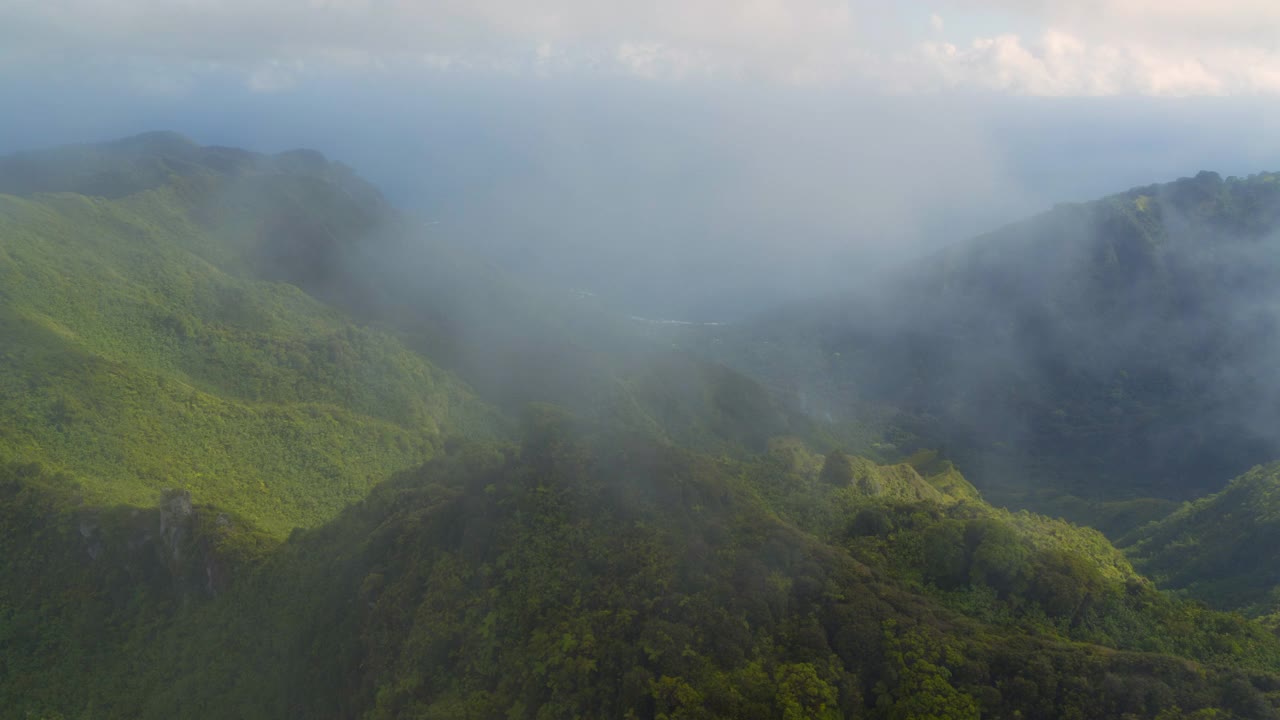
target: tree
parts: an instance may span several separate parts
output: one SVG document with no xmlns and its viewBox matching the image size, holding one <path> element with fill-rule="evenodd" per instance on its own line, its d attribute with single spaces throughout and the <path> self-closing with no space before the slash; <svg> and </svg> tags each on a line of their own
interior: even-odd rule
<svg viewBox="0 0 1280 720">
<path fill-rule="evenodd" d="M 889 681 L 879 683 L 876 688 L 878 714 L 887 720 L 977 720 L 980 716 L 978 704 L 970 695 L 961 692 L 950 684 L 951 673 L 947 666 L 958 664 L 961 659 L 958 651 L 943 640 L 918 627 L 903 631 L 891 620 L 884 623 L 885 652 Z"/>
</svg>

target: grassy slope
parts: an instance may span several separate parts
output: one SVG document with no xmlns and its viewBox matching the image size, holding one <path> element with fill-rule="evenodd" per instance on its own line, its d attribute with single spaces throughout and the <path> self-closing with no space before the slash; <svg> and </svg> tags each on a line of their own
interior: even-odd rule
<svg viewBox="0 0 1280 720">
<path fill-rule="evenodd" d="M 486 412 L 466 387 L 408 350 L 389 334 L 356 326 L 293 287 L 228 275 L 188 249 L 200 243 L 207 230 L 190 220 L 173 187 L 162 187 L 113 201 L 66 194 L 0 198 L 0 322 L 5 340 L 0 352 L 0 453 L 15 460 L 38 460 L 78 476 L 88 502 L 151 505 L 163 487 L 191 488 L 197 499 L 233 509 L 281 536 L 294 526 L 316 524 L 365 494 L 373 482 L 431 456 L 443 432 L 481 430 Z"/>
</svg>

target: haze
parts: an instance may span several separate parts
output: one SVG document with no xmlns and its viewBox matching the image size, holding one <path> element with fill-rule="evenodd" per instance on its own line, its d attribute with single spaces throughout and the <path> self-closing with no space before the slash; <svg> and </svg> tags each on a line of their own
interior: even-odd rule
<svg viewBox="0 0 1280 720">
<path fill-rule="evenodd" d="M 0 716 L 31 718 L 623 718 L 670 719 L 1280 718 L 1280 46 L 1280 4 L 1273 0 L 653 0 L 0 0 Z"/>
<path fill-rule="evenodd" d="M 1275 168 L 1279 162 L 1280 12 L 1272 3 L 1111 1 L 1014 3 L 957 0 L 884 5 L 858 1 L 597 3 L 441 2 L 116 2 L 11 2 L 0 14 L 0 89 L 10 111 L 0 116 L 0 153 L 168 128 L 207 143 L 274 151 L 307 145 L 351 166 L 441 233 L 468 243 L 496 264 L 562 287 L 586 290 L 639 315 L 704 320 L 732 319 L 761 308 L 854 284 L 866 273 L 1050 207 L 1210 169 L 1229 177 Z"/>
</svg>

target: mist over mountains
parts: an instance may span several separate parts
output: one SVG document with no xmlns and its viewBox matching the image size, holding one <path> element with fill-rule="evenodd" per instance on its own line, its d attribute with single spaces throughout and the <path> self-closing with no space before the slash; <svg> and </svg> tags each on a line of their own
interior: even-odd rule
<svg viewBox="0 0 1280 720">
<path fill-rule="evenodd" d="M 25 152 L 0 159 L 0 631 L 0 703 L 26 717 L 725 717 L 1276 717 L 1280 703 L 1280 658 L 1272 561 L 1250 549 L 1269 538 L 1274 467 L 1230 478 L 1274 457 L 1275 243 L 1280 191 L 1274 174 L 1224 178 L 1209 172 L 1051 211 L 986 235 L 894 264 L 829 296 L 777 305 L 726 324 L 643 323 L 627 305 L 501 265 L 465 237 L 400 210 L 353 170 L 310 149 L 266 155 L 151 132 L 111 142 Z M 1174 502 L 1222 491 L 1179 510 Z"/>
<path fill-rule="evenodd" d="M 780 720 L 1280 720 L 1280 111 L 1280 3 L 1135 0 L 653 0 L 413 0 L 21 0 L 0 3 L 0 685 L 0 720 Z"/>
<path fill-rule="evenodd" d="M 198 93 L 136 96 L 125 68 L 83 67 L 61 84 L 22 77 L 10 83 L 11 103 L 26 110 L 6 119 L 0 152 L 121 137 L 148 128 L 177 128 L 207 143 L 271 153 L 310 146 L 359 169 L 395 206 L 418 216 L 499 268 L 555 286 L 588 290 L 634 315 L 698 321 L 735 321 L 780 304 L 841 292 L 883 269 L 1064 202 L 1084 202 L 1121 189 L 1207 170 L 1242 176 L 1272 167 L 1278 150 L 1272 109 L 1260 98 L 1030 98 L 828 93 L 822 88 L 769 88 L 701 81 L 675 86 L 627 79 L 551 75 L 534 82 L 476 72 L 416 74 L 392 67 L 355 82 L 345 74 L 311 76 L 287 93 L 250 93 L 232 83 L 202 83 Z"/>
<path fill-rule="evenodd" d="M 1276 391 L 1271 371 L 1276 355 L 1275 247 L 1280 199 L 1274 174 L 1225 179 L 1210 171 L 1167 184 L 1141 187 L 1091 203 L 1062 205 L 1049 212 L 917 260 L 882 279 L 830 301 L 811 303 L 772 313 L 737 335 L 739 364 L 805 393 L 815 413 L 850 417 L 866 407 L 891 406 L 906 425 L 963 455 L 971 472 L 1014 494 L 1042 485 L 1090 496 L 1192 498 L 1276 454 Z"/>
</svg>

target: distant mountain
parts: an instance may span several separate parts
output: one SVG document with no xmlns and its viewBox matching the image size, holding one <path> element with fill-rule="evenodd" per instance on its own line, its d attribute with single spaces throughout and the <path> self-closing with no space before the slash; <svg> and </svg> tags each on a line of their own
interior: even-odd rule
<svg viewBox="0 0 1280 720">
<path fill-rule="evenodd" d="M 804 396 L 812 413 L 838 419 L 877 414 L 929 445 L 945 447 L 990 495 L 1023 503 L 1034 493 L 1073 494 L 1096 500 L 1142 497 L 1185 499 L 1210 491 L 1254 464 L 1280 456 L 1280 388 L 1274 373 L 1280 345 L 1280 174 L 1224 179 L 1207 172 L 1171 183 L 1139 188 L 1095 202 L 1063 206 L 922 260 L 842 298 L 779 311 L 740 329 L 686 335 L 686 344 Z"/>
<path fill-rule="evenodd" d="M 303 175 L 325 180 L 367 203 L 381 202 L 379 192 L 342 164 L 330 162 L 319 153 L 311 150 L 296 150 L 268 156 L 236 148 L 200 145 L 188 138 L 172 132 L 151 132 L 110 142 L 65 146 L 0 157 L 0 194 L 24 196 L 40 193 L 65 192 L 116 199 L 167 185 L 177 178 L 239 177 L 253 175 Z"/>
<path fill-rule="evenodd" d="M 723 354 L 752 360 L 769 385 L 673 346 L 668 329 L 620 316 L 582 296 L 533 286 L 495 271 L 390 207 L 354 173 L 310 150 L 270 156 L 203 146 L 167 133 L 0 158 L 0 532 L 0 709 L 18 718 L 678 718 L 1277 717 L 1280 706 L 1280 641 L 1264 624 L 1162 593 L 1097 531 L 987 504 L 955 463 L 972 437 L 977 458 L 992 449 L 1005 420 L 965 427 L 975 399 L 910 363 L 967 362 L 960 356 L 904 354 L 914 337 L 806 316 L 792 325 L 762 325 L 790 344 L 751 356 L 727 333 Z M 981 322 L 987 284 L 973 278 L 969 308 L 909 293 L 899 299 L 922 322 L 966 321 L 966 335 L 1022 346 Z M 947 415 L 930 415 L 928 388 L 948 398 Z M 1141 542 L 1137 558 L 1178 584 Z M 932 437 L 950 443 L 945 451 L 908 451 Z M 789 389 L 831 389 L 792 398 Z"/>
</svg>

